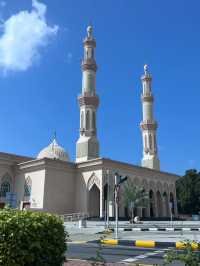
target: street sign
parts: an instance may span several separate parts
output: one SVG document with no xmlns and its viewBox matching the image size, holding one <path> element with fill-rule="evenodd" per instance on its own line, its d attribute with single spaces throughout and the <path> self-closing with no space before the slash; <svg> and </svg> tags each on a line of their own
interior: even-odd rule
<svg viewBox="0 0 200 266">
<path fill-rule="evenodd" d="M 8 192 L 6 194 L 6 204 L 7 204 L 12 208 L 16 208 L 17 206 L 17 194 L 16 193 Z"/>
</svg>

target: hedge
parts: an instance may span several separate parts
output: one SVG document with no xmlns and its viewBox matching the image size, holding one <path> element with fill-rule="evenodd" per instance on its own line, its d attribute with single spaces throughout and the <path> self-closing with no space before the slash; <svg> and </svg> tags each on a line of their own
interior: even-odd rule
<svg viewBox="0 0 200 266">
<path fill-rule="evenodd" d="M 46 213 L 41 213 L 29 211 L 24 211 L 8 209 L 0 210 L 0 265 L 7 266 L 62 266 L 65 259 L 65 254 L 67 247 L 65 242 L 66 236 L 62 220 L 58 216 Z"/>
</svg>

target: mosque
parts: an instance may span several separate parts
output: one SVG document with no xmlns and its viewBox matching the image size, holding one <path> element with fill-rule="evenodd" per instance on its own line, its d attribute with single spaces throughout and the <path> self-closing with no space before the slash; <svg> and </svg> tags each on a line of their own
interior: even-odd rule
<svg viewBox="0 0 200 266">
<path fill-rule="evenodd" d="M 105 158 L 100 157 L 99 150 L 99 142 L 97 136 L 96 116 L 100 100 L 96 91 L 96 79 L 97 65 L 95 59 L 95 54 L 96 42 L 93 36 L 93 30 L 91 26 L 87 27 L 87 35 L 83 41 L 84 51 L 84 57 L 81 64 L 82 70 L 82 92 L 78 99 L 80 110 L 80 135 L 76 145 L 76 162 L 71 162 L 67 153 L 62 147 L 58 145 L 56 138 L 45 148 L 39 152 L 37 158 L 32 158 L 0 152 L 0 208 L 3 208 L 8 201 L 13 207 L 22 208 L 29 208 L 33 210 L 50 212 L 60 214 L 83 213 L 93 217 L 103 217 L 107 208 L 110 217 L 114 216 L 114 199 L 113 195 L 114 187 L 114 176 L 116 172 L 123 176 L 127 176 L 137 186 L 141 186 L 149 195 L 149 200 L 147 206 L 137 209 L 137 214 L 142 217 L 166 217 L 170 216 L 171 209 L 176 216 L 177 210 L 176 190 L 175 183 L 179 176 L 171 173 L 160 171 L 160 164 L 156 140 L 157 123 L 154 119 L 153 112 L 153 102 L 154 100 L 151 87 L 152 77 L 149 72 L 146 64 L 144 67 L 144 73 L 141 78 L 142 86 L 141 103 L 142 101 L 143 118 L 140 125 L 143 143 L 143 155 L 141 166 L 138 166 Z M 126 216 L 127 212 L 122 200 L 120 200 L 119 207 L 119 215 L 122 217 Z M 123 193 L 123 186 L 119 193 Z"/>
</svg>

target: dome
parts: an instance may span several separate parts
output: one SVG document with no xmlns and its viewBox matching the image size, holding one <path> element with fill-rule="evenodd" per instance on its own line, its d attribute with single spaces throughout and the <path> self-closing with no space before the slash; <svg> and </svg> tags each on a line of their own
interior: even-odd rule
<svg viewBox="0 0 200 266">
<path fill-rule="evenodd" d="M 57 159 L 63 161 L 69 161 L 69 157 L 65 150 L 60 146 L 58 144 L 55 138 L 47 147 L 41 150 L 37 157 L 37 159 L 48 158 L 53 159 Z"/>
</svg>

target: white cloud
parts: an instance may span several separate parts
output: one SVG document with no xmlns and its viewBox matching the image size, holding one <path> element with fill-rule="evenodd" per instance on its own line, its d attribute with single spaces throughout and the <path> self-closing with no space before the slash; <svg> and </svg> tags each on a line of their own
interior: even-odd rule
<svg viewBox="0 0 200 266">
<path fill-rule="evenodd" d="M 52 27 L 48 26 L 46 19 L 46 13 L 47 7 L 42 3 L 36 0 L 32 0 L 32 8 L 31 12 L 25 10 L 13 15 L 7 20 L 2 25 L 3 29 L 3 33 L 0 37 L 0 68 L 5 71 L 24 71 L 31 67 L 34 62 L 40 57 L 40 48 L 46 46 L 48 42 L 51 37 L 56 35 L 58 30 L 57 24 Z"/>
</svg>

